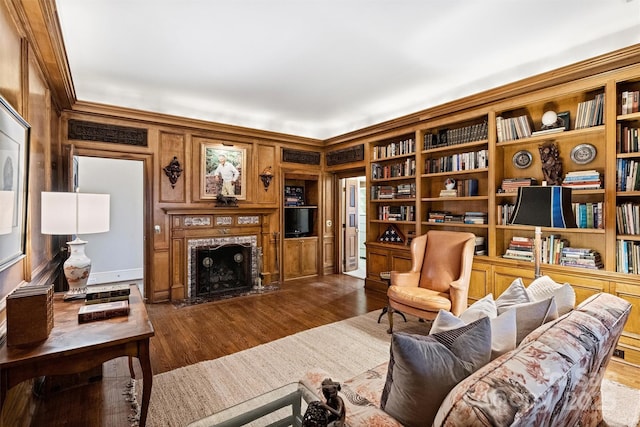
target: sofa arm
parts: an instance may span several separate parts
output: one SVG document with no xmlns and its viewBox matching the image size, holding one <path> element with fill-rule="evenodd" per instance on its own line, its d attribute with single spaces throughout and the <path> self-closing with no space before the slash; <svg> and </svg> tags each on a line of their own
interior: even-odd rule
<svg viewBox="0 0 640 427">
<path fill-rule="evenodd" d="M 326 378 L 330 378 L 341 383 L 342 388 L 339 394 L 343 400 L 346 411 L 346 424 L 349 426 L 370 426 L 393 427 L 402 427 L 401 424 L 388 414 L 376 406 L 383 389 L 378 389 L 377 381 L 372 382 L 374 389 L 366 389 L 366 386 L 353 384 L 352 381 L 363 376 L 371 376 L 378 377 L 376 370 L 386 370 L 386 361 L 384 366 L 377 367 L 358 376 L 353 379 L 343 382 L 339 379 L 333 377 L 324 370 L 316 368 L 307 372 L 300 381 L 301 385 L 315 394 L 318 400 L 323 400 L 321 382 Z M 364 395 L 376 396 L 376 398 L 369 399 Z"/>
</svg>

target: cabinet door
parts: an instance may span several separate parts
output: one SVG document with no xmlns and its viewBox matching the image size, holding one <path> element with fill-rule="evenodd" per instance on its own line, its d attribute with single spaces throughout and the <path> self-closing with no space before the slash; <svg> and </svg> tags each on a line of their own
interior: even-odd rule
<svg viewBox="0 0 640 427">
<path fill-rule="evenodd" d="M 317 266 L 318 242 L 317 238 L 309 238 L 311 239 L 306 239 L 301 242 L 300 259 L 300 272 L 302 276 L 314 275 L 317 274 Z"/>
<path fill-rule="evenodd" d="M 301 260 L 300 241 L 296 239 L 285 239 L 284 244 L 284 271 L 285 279 L 288 279 L 300 276 L 300 266 Z"/>
</svg>

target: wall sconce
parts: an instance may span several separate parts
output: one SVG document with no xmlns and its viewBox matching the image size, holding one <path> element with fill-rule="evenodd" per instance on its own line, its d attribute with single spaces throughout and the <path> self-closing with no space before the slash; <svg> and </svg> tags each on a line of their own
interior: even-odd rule
<svg viewBox="0 0 640 427">
<path fill-rule="evenodd" d="M 174 156 L 172 161 L 166 166 L 163 169 L 165 173 L 169 179 L 173 189 L 175 185 L 177 183 L 178 179 L 183 171 L 178 160 L 176 156 Z"/>
<path fill-rule="evenodd" d="M 268 167 L 264 169 L 262 173 L 259 175 L 263 183 L 265 191 L 268 191 L 268 187 L 270 186 L 271 181 L 273 177 L 273 171 L 271 166 L 268 166 Z"/>
</svg>

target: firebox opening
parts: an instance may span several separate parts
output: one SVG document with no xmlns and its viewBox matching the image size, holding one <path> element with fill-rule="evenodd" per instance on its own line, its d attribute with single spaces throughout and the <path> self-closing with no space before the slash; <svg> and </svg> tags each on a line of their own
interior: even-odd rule
<svg viewBox="0 0 640 427">
<path fill-rule="evenodd" d="M 196 248 L 196 296 L 209 296 L 250 289 L 252 285 L 252 251 L 251 244 L 230 244 L 218 245 Z"/>
</svg>

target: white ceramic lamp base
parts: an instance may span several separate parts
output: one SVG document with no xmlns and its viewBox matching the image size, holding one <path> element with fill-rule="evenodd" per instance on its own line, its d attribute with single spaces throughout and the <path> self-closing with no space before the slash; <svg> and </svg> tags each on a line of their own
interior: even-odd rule
<svg viewBox="0 0 640 427">
<path fill-rule="evenodd" d="M 85 298 L 86 292 L 86 288 L 91 268 L 91 260 L 85 255 L 85 247 L 87 242 L 76 238 L 75 240 L 66 243 L 69 245 L 70 255 L 63 265 L 64 269 L 64 273 L 69 286 L 69 290 L 65 295 L 64 300 Z"/>
</svg>

